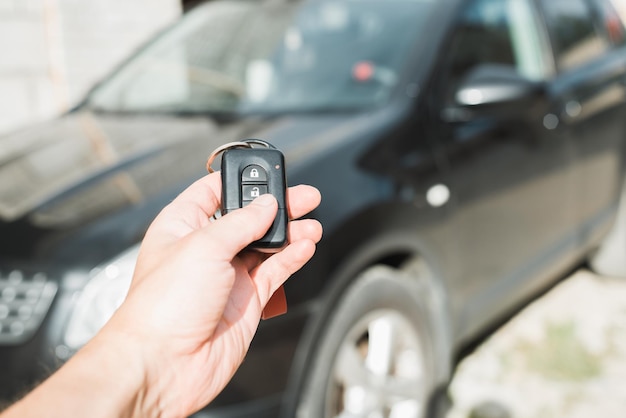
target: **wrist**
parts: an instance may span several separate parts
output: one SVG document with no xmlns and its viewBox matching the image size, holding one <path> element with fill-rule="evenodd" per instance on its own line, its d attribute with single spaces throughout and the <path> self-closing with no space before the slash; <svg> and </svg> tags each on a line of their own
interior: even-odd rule
<svg viewBox="0 0 626 418">
<path fill-rule="evenodd" d="M 159 404 L 158 397 L 153 395 L 148 375 L 148 369 L 141 342 L 134 337 L 114 329 L 105 329 L 98 335 L 75 356 L 78 381 L 88 382 L 106 398 L 106 404 L 102 408 L 102 416 L 116 416 L 115 411 L 123 411 L 117 416 L 130 417 L 161 417 L 162 415 L 158 408 Z M 95 399 L 99 398 L 99 394 L 93 393 Z"/>
<path fill-rule="evenodd" d="M 167 342 L 154 337 L 147 329 L 127 326 L 133 322 L 128 319 L 129 315 L 133 316 L 137 314 L 122 307 L 93 341 L 92 347 L 87 346 L 86 349 L 93 349 L 93 358 L 85 360 L 86 365 L 97 363 L 100 358 L 104 359 L 111 369 L 105 374 L 111 378 L 106 384 L 117 385 L 112 391 L 118 394 L 119 404 L 124 406 L 128 417 L 149 418 L 155 417 L 164 418 L 181 418 L 186 416 L 180 397 L 175 396 L 178 376 L 171 362 L 171 356 L 164 354 L 163 350 L 167 351 Z"/>
<path fill-rule="evenodd" d="M 123 416 L 143 418 L 177 418 L 186 416 L 181 409 L 180 400 L 170 396 L 176 386 L 176 376 L 172 376 L 172 368 L 170 363 L 162 360 L 169 358 L 158 351 L 164 348 L 162 340 L 160 344 L 150 335 L 125 327 L 130 322 L 121 308 L 93 342 L 93 358 L 84 362 L 88 364 L 97 362 L 99 358 L 105 358 L 112 369 L 105 374 L 112 377 L 110 384 L 118 384 L 117 389 L 112 389 L 119 397 L 119 402 L 129 414 Z"/>
<path fill-rule="evenodd" d="M 43 416 L 58 417 L 88 416 L 93 418 L 118 417 L 161 417 L 158 400 L 151 397 L 150 392 L 146 390 L 150 386 L 146 381 L 146 368 L 143 362 L 140 346 L 130 339 L 114 330 L 105 329 L 91 341 L 55 373 L 23 399 L 12 406 L 1 416 L 8 418 L 18 417 L 23 418 L 33 418 Z"/>
<path fill-rule="evenodd" d="M 97 417 L 108 417 L 112 416 L 129 417 L 158 417 L 162 416 L 158 408 L 158 397 L 152 396 L 148 379 L 147 367 L 140 342 L 131 335 L 127 335 L 117 330 L 107 327 L 75 355 L 60 372 L 65 374 L 66 384 L 72 386 L 71 392 L 84 397 L 88 403 L 92 403 L 92 412 L 88 416 Z"/>
</svg>

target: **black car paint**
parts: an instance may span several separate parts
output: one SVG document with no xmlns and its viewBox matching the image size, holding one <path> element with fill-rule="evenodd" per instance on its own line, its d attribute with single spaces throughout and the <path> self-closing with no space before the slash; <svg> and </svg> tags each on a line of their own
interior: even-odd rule
<svg viewBox="0 0 626 418">
<path fill-rule="evenodd" d="M 150 221 L 186 184 L 203 175 L 206 155 L 219 144 L 247 137 L 264 138 L 283 150 L 287 160 L 289 184 L 310 183 L 321 189 L 324 203 L 312 215 L 324 223 L 325 236 L 314 259 L 286 285 L 290 308 L 288 315 L 262 323 L 249 355 L 233 381 L 208 410 L 223 416 L 262 416 L 276 416 L 281 405 L 288 405 L 283 416 L 293 416 L 295 397 L 313 345 L 329 308 L 354 276 L 371 264 L 382 263 L 395 266 L 415 255 L 424 256 L 436 273 L 441 325 L 448 340 L 442 343 L 447 356 L 477 335 L 486 326 L 579 263 L 604 235 L 616 210 L 621 182 L 624 127 L 623 100 L 601 111 L 569 120 L 563 117 L 556 131 L 544 131 L 539 120 L 528 120 L 512 114 L 502 118 L 479 118 L 461 125 L 442 122 L 438 67 L 443 59 L 440 51 L 460 0 L 440 3 L 427 39 L 422 39 L 390 105 L 376 109 L 332 114 L 268 115 L 221 121 L 208 118 L 94 114 L 81 106 L 61 119 L 18 134 L 41 137 L 41 142 L 63 140 L 69 132 L 81 132 L 86 118 L 107 138 L 161 138 L 162 143 L 125 155 L 42 199 L 11 222 L 0 222 L 0 235 L 12 239 L 0 241 L 0 269 L 45 270 L 60 282 L 60 291 L 48 317 L 34 339 L 20 347 L 0 347 L 0 392 L 5 399 L 13 397 L 62 363 L 53 351 L 62 341 L 74 294 L 88 278 L 88 271 L 139 241 Z M 76 219 L 71 226 L 38 228 L 30 220 L 39 213 L 88 191 L 101 182 L 123 173 L 141 173 L 166 184 L 137 200 L 118 205 L 114 211 L 88 219 Z M 545 110 L 561 115 L 568 100 L 577 99 L 583 107 L 599 93 L 623 88 L 625 58 L 618 50 L 603 60 L 546 82 L 542 106 L 534 117 L 543 117 Z M 485 236 L 484 213 L 471 212 L 480 203 L 508 217 L 490 219 L 495 232 L 510 227 L 506 237 L 517 246 L 506 249 L 500 241 L 487 248 L 476 238 Z M 453 199 L 442 208 L 431 208 L 424 198 L 427 188 L 440 183 L 450 185 Z M 537 209 L 530 224 L 516 213 L 538 189 L 550 202 Z M 488 277 L 491 266 L 484 266 L 496 252 L 508 254 L 508 267 Z M 77 283 L 63 279 L 69 271 L 83 278 Z M 520 126 L 537 134 L 531 138 L 520 136 Z M 91 144 L 88 133 L 76 135 Z M 20 157 L 26 157 L 38 148 L 33 147 Z M 493 177 L 494 166 L 503 174 Z M 546 177 L 559 183 L 546 185 Z M 530 235 L 528 225 L 538 225 Z M 240 403 L 254 399 L 247 408 Z M 9 161 L 0 162 L 0 172 Z M 532 166 L 523 155 L 534 159 Z M 531 190 L 518 190 L 526 184 Z"/>
<path fill-rule="evenodd" d="M 392 106 L 363 114 L 302 116 L 260 119 L 216 126 L 201 118 L 195 119 L 160 121 L 163 146 L 156 151 L 152 148 L 137 155 L 119 155 L 120 161 L 114 168 L 107 166 L 84 177 L 89 187 L 72 183 L 23 213 L 12 222 L 2 222 L 0 232 L 15 237 L 15 242 L 4 242 L 3 272 L 14 268 L 36 271 L 43 270 L 59 281 L 60 290 L 49 321 L 63 323 L 70 310 L 64 303 L 71 303 L 71 294 L 79 290 L 73 281 L 69 289 L 64 283 L 64 276 L 70 271 L 86 280 L 90 269 L 104 262 L 140 240 L 149 223 L 160 209 L 188 184 L 203 174 L 207 154 L 220 143 L 240 137 L 258 136 L 269 139 L 284 152 L 287 161 L 289 184 L 311 182 L 319 186 L 326 199 L 314 215 L 323 220 L 328 236 L 356 212 L 377 202 L 392 199 L 393 191 L 390 183 L 375 175 L 363 176 L 356 160 L 371 140 L 380 138 L 381 132 L 396 124 L 398 113 Z M 328 267 L 327 261 L 318 256 L 315 271 L 293 280 L 298 286 L 287 285 L 291 310 L 287 317 L 265 323 L 250 354 L 239 375 L 246 376 L 251 365 L 250 376 L 259 376 L 258 366 L 264 365 L 274 378 L 260 389 L 263 395 L 275 394 L 286 382 L 289 362 L 284 360 L 295 352 L 297 339 L 304 325 L 303 316 L 310 304 L 311 296 L 319 293 L 325 282 L 318 266 Z M 130 176 L 141 171 L 154 182 L 169 182 L 168 188 L 155 190 L 138 202 L 126 201 L 109 214 L 90 219 L 79 216 L 58 230 L 54 224 L 41 229 L 30 220 L 39 212 L 61 205 L 123 171 Z M 10 397 L 15 394 L 14 382 L 31 382 L 45 369 L 52 369 L 60 363 L 50 352 L 61 343 L 65 326 L 53 327 L 46 321 L 37 337 L 31 342 L 33 351 L 0 347 L 0 360 L 17 374 L 1 390 Z M 45 130 L 55 131 L 55 124 L 76 128 L 85 117 L 97 125 L 105 137 L 112 138 L 117 134 L 143 136 L 142 130 L 153 125 L 151 118 L 133 117 L 124 118 L 93 114 L 79 110 L 34 131 L 37 136 Z M 232 398 L 227 394 L 239 392 L 252 395 L 246 386 L 259 386 L 250 378 L 235 379 L 231 391 L 226 391 L 222 399 Z M 46 365 L 32 364 L 32 370 L 24 366 L 25 362 L 15 360 L 26 353 L 35 354 L 38 348 L 48 351 L 32 356 L 39 359 L 44 355 Z M 325 251 L 326 244 L 322 244 L 320 254 L 327 254 L 331 266 L 342 259 L 337 250 Z M 286 333 L 281 322 L 296 322 Z M 278 333 L 281 340 L 281 346 L 274 344 Z M 262 134 L 256 135 L 251 127 L 262 130 Z M 338 183 L 343 187 L 337 189 L 327 188 Z M 164 170 L 170 163 L 175 169 L 171 171 Z M 258 361 L 253 360 L 256 355 L 264 358 Z M 292 344 L 287 343 L 292 333 Z M 68 169 L 73 165 L 67 160 Z M 296 134 L 301 139 L 294 141 Z M 27 154 L 16 158 L 27 158 Z"/>
</svg>

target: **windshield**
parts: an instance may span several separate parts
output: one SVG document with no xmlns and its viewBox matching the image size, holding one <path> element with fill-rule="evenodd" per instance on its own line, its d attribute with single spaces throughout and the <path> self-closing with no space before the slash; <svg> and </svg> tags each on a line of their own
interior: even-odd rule
<svg viewBox="0 0 626 418">
<path fill-rule="evenodd" d="M 154 112 L 283 112 L 308 110 L 362 108 L 385 101 L 396 84 L 398 76 L 418 33 L 422 29 L 435 0 L 315 0 L 305 2 L 283 1 L 227 0 L 210 2 L 191 11 L 167 33 L 137 55 L 107 81 L 93 91 L 87 102 L 94 110 Z"/>
</svg>

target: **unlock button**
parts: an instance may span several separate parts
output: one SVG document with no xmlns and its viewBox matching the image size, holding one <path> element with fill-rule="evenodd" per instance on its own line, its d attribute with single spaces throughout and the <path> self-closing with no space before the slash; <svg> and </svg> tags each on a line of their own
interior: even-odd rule
<svg viewBox="0 0 626 418">
<path fill-rule="evenodd" d="M 268 185 L 242 185 L 242 201 L 251 201 L 263 194 L 268 194 Z"/>
</svg>

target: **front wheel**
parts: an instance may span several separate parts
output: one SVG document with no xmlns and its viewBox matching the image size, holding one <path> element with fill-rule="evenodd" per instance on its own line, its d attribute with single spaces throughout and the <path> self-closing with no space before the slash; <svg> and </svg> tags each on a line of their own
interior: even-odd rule
<svg viewBox="0 0 626 418">
<path fill-rule="evenodd" d="M 426 298 L 428 294 L 416 279 L 400 271 L 384 266 L 375 266 L 365 272 L 352 283 L 339 300 L 329 319 L 320 340 L 306 379 L 297 414 L 298 418 L 398 418 L 425 418 L 430 397 L 436 385 L 436 365 L 445 359 L 438 357 L 435 346 L 437 329 L 433 325 Z"/>
</svg>

